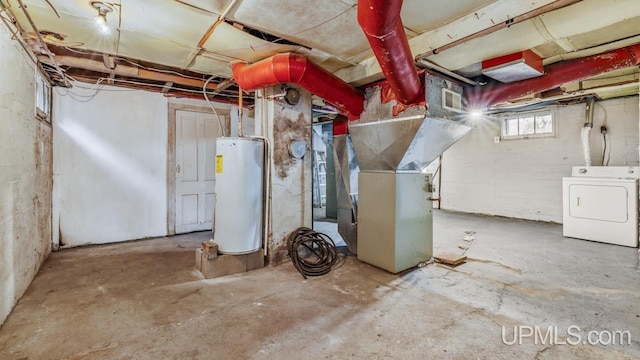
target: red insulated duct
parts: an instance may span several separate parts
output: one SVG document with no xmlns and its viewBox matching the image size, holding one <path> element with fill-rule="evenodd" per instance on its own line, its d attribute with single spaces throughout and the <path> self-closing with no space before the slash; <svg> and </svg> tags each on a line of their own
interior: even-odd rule
<svg viewBox="0 0 640 360">
<path fill-rule="evenodd" d="M 287 53 L 279 54 L 250 65 L 241 62 L 233 63 L 232 68 L 234 79 L 239 86 L 248 91 L 285 83 L 294 83 L 299 85 L 314 94 L 324 99 L 352 119 L 358 119 L 364 108 L 364 96 L 357 90 L 334 75 L 314 64 L 302 55 Z"/>
<path fill-rule="evenodd" d="M 414 65 L 414 61 L 400 16 L 403 0 L 358 0 L 358 21 L 367 38 L 384 74 L 397 98 L 402 104 L 409 105 L 416 103 L 421 99 L 422 91 L 421 83 Z"/>
<path fill-rule="evenodd" d="M 630 46 L 587 57 L 570 60 L 546 66 L 544 75 L 538 77 L 506 84 L 502 84 L 481 88 L 473 88 L 466 91 L 468 108 L 483 108 L 520 97 L 556 88 L 564 84 L 581 80 L 618 69 L 640 65 L 640 43 Z"/>
</svg>

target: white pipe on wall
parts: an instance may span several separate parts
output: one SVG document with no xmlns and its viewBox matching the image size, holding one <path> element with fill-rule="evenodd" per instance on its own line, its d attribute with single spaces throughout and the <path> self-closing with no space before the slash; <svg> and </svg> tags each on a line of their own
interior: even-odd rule
<svg viewBox="0 0 640 360">
<path fill-rule="evenodd" d="M 583 126 L 581 135 L 582 139 L 582 144 L 583 154 L 586 167 L 587 166 L 591 166 L 592 164 L 591 160 L 590 141 L 590 135 L 592 128 L 592 127 L 586 124 Z"/>
<path fill-rule="evenodd" d="M 586 100 L 585 124 L 582 129 L 581 136 L 583 151 L 584 160 L 586 166 L 592 166 L 591 155 L 591 147 L 590 136 L 593 126 L 594 112 L 595 98 L 591 97 Z"/>
</svg>

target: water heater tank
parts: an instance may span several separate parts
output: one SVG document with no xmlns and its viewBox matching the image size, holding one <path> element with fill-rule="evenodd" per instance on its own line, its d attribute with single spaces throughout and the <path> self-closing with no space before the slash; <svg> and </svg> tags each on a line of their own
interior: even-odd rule
<svg viewBox="0 0 640 360">
<path fill-rule="evenodd" d="M 216 207 L 214 223 L 215 240 L 219 247 L 219 251 L 224 254 L 244 254 L 256 251 L 261 247 L 263 215 L 263 186 L 264 144 L 260 139 L 244 138 L 219 138 L 216 142 L 216 180 L 215 185 Z"/>
</svg>

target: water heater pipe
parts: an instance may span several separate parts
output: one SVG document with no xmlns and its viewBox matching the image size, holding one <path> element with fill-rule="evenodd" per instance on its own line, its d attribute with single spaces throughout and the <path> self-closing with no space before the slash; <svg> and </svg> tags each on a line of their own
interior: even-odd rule
<svg viewBox="0 0 640 360">
<path fill-rule="evenodd" d="M 292 83 L 297 84 L 314 94 L 324 99 L 351 119 L 358 119 L 364 108 L 364 95 L 357 90 L 331 73 L 308 60 L 306 56 L 290 53 L 278 54 L 250 65 L 243 62 L 236 62 L 231 65 L 235 81 L 240 86 L 248 91 L 285 83 Z"/>
<path fill-rule="evenodd" d="M 239 137 L 243 137 L 243 124 L 242 120 L 243 114 L 243 93 L 242 88 L 243 87 L 239 86 L 238 91 L 238 135 Z"/>
<path fill-rule="evenodd" d="M 560 62 L 546 66 L 544 75 L 535 78 L 504 84 L 492 85 L 479 88 L 469 88 L 465 90 L 465 95 L 467 107 L 478 108 L 483 108 L 520 97 L 553 89 L 567 83 L 578 81 L 614 70 L 640 65 L 640 43 L 625 47 L 591 56 Z"/>
<path fill-rule="evenodd" d="M 249 138 L 254 138 L 263 141 L 265 151 L 263 159 L 265 167 L 263 171 L 263 206 L 263 248 L 264 256 L 268 257 L 268 250 L 270 227 L 269 218 L 270 220 L 271 192 L 272 183 L 271 180 L 271 142 L 267 137 L 261 136 L 249 136 Z"/>
<path fill-rule="evenodd" d="M 357 6 L 357 14 L 358 22 L 365 34 L 385 76 L 397 98 L 402 104 L 409 105 L 416 103 L 422 98 L 423 90 L 419 77 L 414 65 L 414 61 L 408 41 L 400 15 L 403 0 L 359 0 Z"/>
</svg>

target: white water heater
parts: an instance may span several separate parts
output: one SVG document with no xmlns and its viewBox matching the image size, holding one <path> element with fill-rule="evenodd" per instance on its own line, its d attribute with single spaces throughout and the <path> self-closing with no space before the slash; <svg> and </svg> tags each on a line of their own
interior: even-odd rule
<svg viewBox="0 0 640 360">
<path fill-rule="evenodd" d="M 214 223 L 214 238 L 219 247 L 219 251 L 224 254 L 245 254 L 254 252 L 261 248 L 263 230 L 263 187 L 264 143 L 260 139 L 246 138 L 231 138 L 227 137 L 216 139 L 216 180 L 215 185 L 216 207 Z"/>
</svg>

